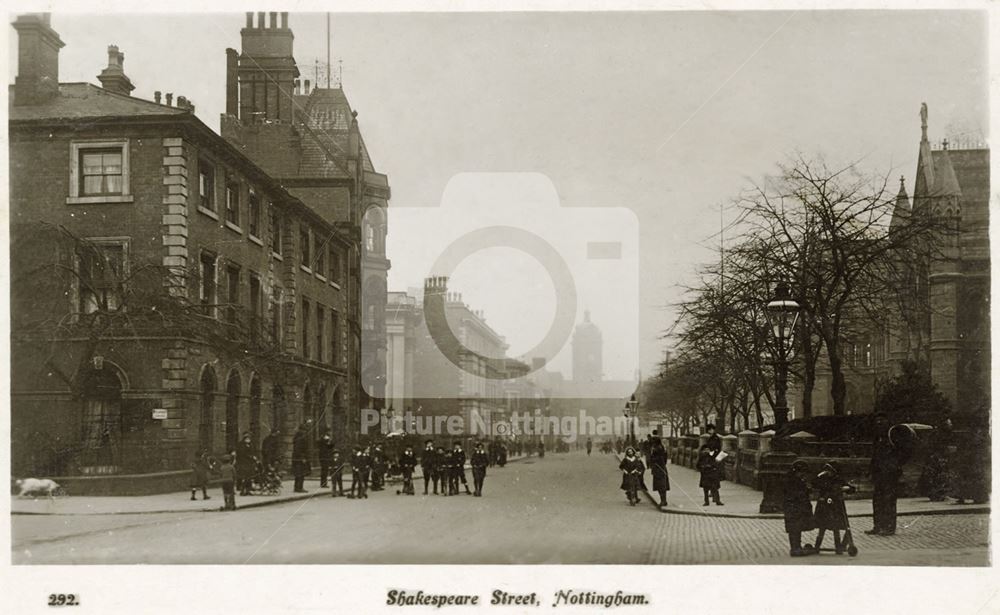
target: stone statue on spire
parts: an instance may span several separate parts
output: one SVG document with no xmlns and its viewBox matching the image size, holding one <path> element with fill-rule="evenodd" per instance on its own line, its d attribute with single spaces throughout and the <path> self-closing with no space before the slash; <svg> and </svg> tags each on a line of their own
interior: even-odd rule
<svg viewBox="0 0 1000 615">
<path fill-rule="evenodd" d="M 921 124 L 922 136 L 922 140 L 927 141 L 928 113 L 928 108 L 925 102 L 921 104 L 920 112 Z"/>
</svg>

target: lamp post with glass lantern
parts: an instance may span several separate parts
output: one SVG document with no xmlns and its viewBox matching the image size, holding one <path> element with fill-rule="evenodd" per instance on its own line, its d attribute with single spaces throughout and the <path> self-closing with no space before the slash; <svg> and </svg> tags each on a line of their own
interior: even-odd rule
<svg viewBox="0 0 1000 615">
<path fill-rule="evenodd" d="M 780 427 L 787 422 L 789 411 L 786 396 L 787 387 L 788 353 L 800 310 L 800 304 L 792 299 L 789 287 L 786 282 L 779 282 L 775 289 L 775 296 L 766 304 L 765 313 L 774 337 L 777 351 L 774 358 L 775 368 L 775 385 L 776 391 L 775 402 L 773 410 L 776 427 Z"/>
<path fill-rule="evenodd" d="M 629 420 L 629 445 L 635 446 L 636 442 L 635 431 L 635 419 L 637 415 L 637 410 L 639 403 L 634 394 L 632 394 L 630 398 L 626 403 L 625 408 L 625 415 Z"/>
</svg>

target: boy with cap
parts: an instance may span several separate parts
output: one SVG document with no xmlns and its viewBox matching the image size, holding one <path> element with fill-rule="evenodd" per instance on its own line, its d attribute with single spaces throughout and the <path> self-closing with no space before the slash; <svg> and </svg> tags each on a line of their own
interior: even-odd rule
<svg viewBox="0 0 1000 615">
<path fill-rule="evenodd" d="M 235 497 L 235 485 L 236 475 L 235 468 L 233 464 L 233 457 L 229 454 L 222 456 L 222 464 L 220 468 L 220 472 L 222 481 L 222 487 L 224 498 L 224 505 L 223 509 L 231 511 L 236 510 Z"/>
</svg>

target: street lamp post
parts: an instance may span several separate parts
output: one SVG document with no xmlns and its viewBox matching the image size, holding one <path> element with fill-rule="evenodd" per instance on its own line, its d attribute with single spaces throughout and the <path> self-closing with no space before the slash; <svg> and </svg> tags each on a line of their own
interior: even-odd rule
<svg viewBox="0 0 1000 615">
<path fill-rule="evenodd" d="M 632 394 L 628 402 L 626 402 L 625 413 L 629 420 L 629 444 L 635 446 L 636 442 L 635 431 L 635 419 L 637 415 L 637 410 L 639 403 L 634 394 Z"/>
<path fill-rule="evenodd" d="M 776 391 L 775 404 L 773 409 L 776 427 L 780 427 L 787 422 L 789 411 L 786 398 L 788 362 L 788 350 L 786 345 L 790 346 L 791 340 L 800 310 L 800 306 L 792 297 L 787 283 L 779 282 L 775 289 L 775 297 L 767 303 L 765 313 L 772 330 L 775 340 L 777 352 L 775 358 L 775 385 Z"/>
</svg>

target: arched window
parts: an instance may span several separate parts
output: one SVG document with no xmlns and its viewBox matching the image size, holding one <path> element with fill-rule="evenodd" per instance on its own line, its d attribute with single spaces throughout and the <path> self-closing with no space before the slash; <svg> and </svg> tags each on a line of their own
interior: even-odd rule
<svg viewBox="0 0 1000 615">
<path fill-rule="evenodd" d="M 202 374 L 200 385 L 201 394 L 199 420 L 199 445 L 201 449 L 211 452 L 214 446 L 213 437 L 214 409 L 213 405 L 216 386 L 216 378 L 214 372 L 211 367 L 206 367 Z"/>
<path fill-rule="evenodd" d="M 384 214 L 382 210 L 379 206 L 373 205 L 366 210 L 364 217 L 364 241 L 366 253 L 374 255 L 384 255 L 385 250 L 386 223 Z"/>
<path fill-rule="evenodd" d="M 85 375 L 83 385 L 83 426 L 81 464 L 87 473 L 108 474 L 117 472 L 120 460 L 122 423 L 121 408 L 121 381 L 114 371 L 105 365 L 102 369 L 92 369 Z"/>
<path fill-rule="evenodd" d="M 235 451 L 237 445 L 239 441 L 239 402 L 241 391 L 241 383 L 239 373 L 235 370 L 230 373 L 227 383 L 226 413 L 225 418 L 226 423 L 225 428 L 226 451 Z"/>
</svg>

